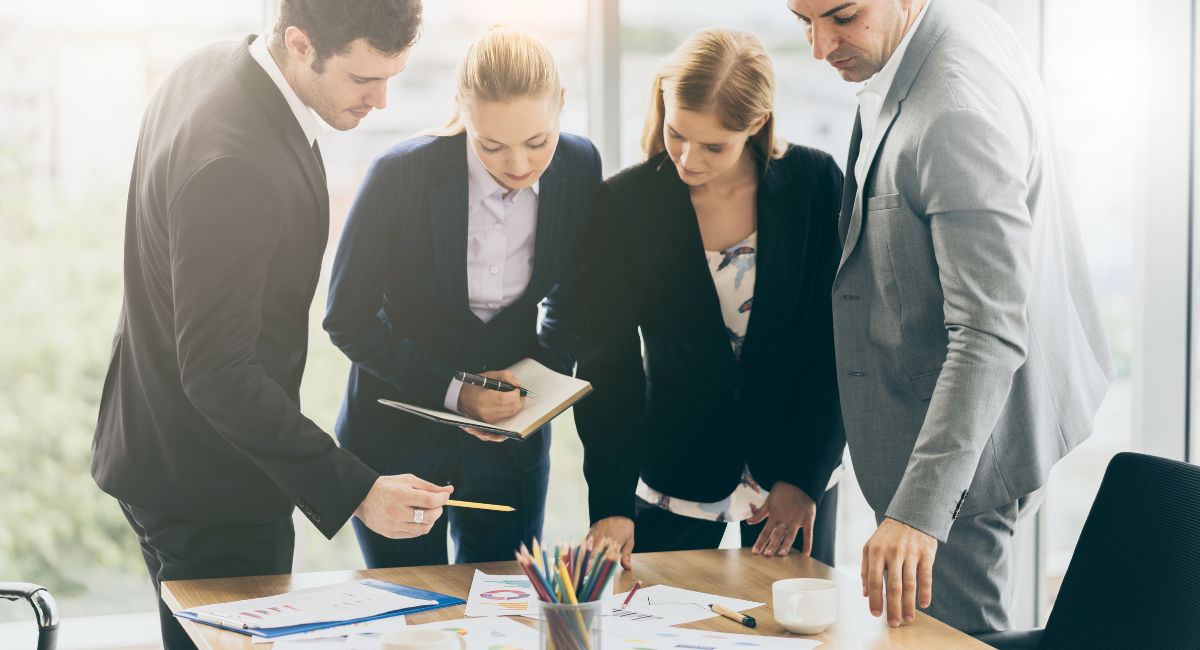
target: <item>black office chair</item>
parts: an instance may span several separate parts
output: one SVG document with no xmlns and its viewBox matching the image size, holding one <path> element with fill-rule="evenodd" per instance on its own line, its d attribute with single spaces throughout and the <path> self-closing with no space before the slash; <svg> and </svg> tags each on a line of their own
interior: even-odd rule
<svg viewBox="0 0 1200 650">
<path fill-rule="evenodd" d="M 1045 629 L 976 635 L 980 640 L 1002 650 L 1036 648 L 1040 650 L 1125 648 L 1200 649 L 1200 466 L 1136 453 L 1119 453 L 1110 462 L 1084 526 Z"/>
<path fill-rule="evenodd" d="M 36 584 L 19 582 L 0 582 L 0 599 L 13 601 L 24 600 L 33 607 L 39 630 L 37 650 L 54 650 L 56 642 L 59 622 L 59 617 L 57 605 L 48 590 Z"/>
</svg>

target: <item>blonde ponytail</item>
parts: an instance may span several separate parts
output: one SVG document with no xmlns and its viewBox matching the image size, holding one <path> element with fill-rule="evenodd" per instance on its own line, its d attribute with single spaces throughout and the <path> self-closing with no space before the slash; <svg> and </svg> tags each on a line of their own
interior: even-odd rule
<svg viewBox="0 0 1200 650">
<path fill-rule="evenodd" d="M 521 98 L 558 97 L 563 91 L 558 67 L 547 45 L 540 39 L 528 33 L 505 26 L 494 26 L 472 43 L 456 71 L 457 85 L 454 114 L 444 126 L 424 131 L 428 135 L 453 136 L 464 131 L 461 115 L 471 101 L 505 102 Z"/>
</svg>

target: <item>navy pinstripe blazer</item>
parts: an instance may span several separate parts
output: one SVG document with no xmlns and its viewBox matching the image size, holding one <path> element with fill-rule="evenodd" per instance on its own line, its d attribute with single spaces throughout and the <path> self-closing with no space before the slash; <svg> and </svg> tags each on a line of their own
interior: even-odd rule
<svg viewBox="0 0 1200 650">
<path fill-rule="evenodd" d="M 348 217 L 334 262 L 324 329 L 353 363 L 337 431 L 343 446 L 355 450 L 372 466 L 381 467 L 382 459 L 421 450 L 414 436 L 427 436 L 431 449 L 444 436 L 461 432 L 376 404 L 381 396 L 440 409 L 454 372 L 500 369 L 528 356 L 557 371 L 570 372 L 574 363 L 573 342 L 577 337 L 572 281 L 579 274 L 583 256 L 578 253 L 589 217 L 591 196 L 602 180 L 600 155 L 589 140 L 563 132 L 551 163 L 540 180 L 533 271 L 525 294 L 485 324 L 470 310 L 467 284 L 468 168 L 465 136 L 416 137 L 393 146 L 374 161 Z M 538 305 L 545 299 L 546 307 L 539 334 Z"/>
</svg>

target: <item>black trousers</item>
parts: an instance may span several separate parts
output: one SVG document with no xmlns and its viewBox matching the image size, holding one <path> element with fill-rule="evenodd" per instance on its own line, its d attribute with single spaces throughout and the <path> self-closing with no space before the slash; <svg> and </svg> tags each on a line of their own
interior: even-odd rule
<svg viewBox="0 0 1200 650">
<path fill-rule="evenodd" d="M 161 598 L 161 582 L 168 580 L 233 577 L 291 573 L 294 544 L 294 528 L 290 517 L 274 522 L 259 524 L 220 524 L 190 521 L 156 513 L 124 502 L 120 502 L 123 512 L 135 533 L 158 599 L 161 633 L 165 650 L 189 650 L 197 648 Z"/>
<path fill-rule="evenodd" d="M 533 538 L 542 536 L 550 466 L 550 426 L 545 427 L 525 441 L 483 442 L 462 432 L 452 431 L 446 435 L 456 436 L 446 442 L 453 448 L 437 462 L 427 462 L 415 454 L 392 461 L 377 461 L 376 469 L 391 474 L 411 473 L 436 483 L 452 483 L 455 488 L 453 499 L 501 504 L 515 507 L 515 513 L 453 507 L 446 508 L 429 533 L 421 537 L 395 540 L 379 535 L 354 518 L 354 530 L 367 567 L 383 568 L 448 564 L 447 532 L 455 543 L 455 563 L 511 561 L 517 548 L 523 542 L 530 547 Z"/>
<path fill-rule="evenodd" d="M 650 552 L 705 549 L 713 549 L 718 547 L 726 529 L 727 523 L 690 518 L 672 513 L 638 498 L 635 507 L 635 552 Z M 826 492 L 818 506 L 814 523 L 812 557 L 833 567 L 836 548 L 836 524 L 838 493 L 836 484 Z M 740 523 L 741 547 L 752 547 L 765 525 L 765 521 L 756 525 Z M 796 537 L 793 548 L 800 549 L 803 545 L 803 532 Z"/>
</svg>

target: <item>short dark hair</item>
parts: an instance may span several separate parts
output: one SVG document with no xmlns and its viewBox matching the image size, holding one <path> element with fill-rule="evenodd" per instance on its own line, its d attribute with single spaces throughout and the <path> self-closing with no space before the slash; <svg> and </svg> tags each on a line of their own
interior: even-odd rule
<svg viewBox="0 0 1200 650">
<path fill-rule="evenodd" d="M 410 48 L 417 40 L 422 17 L 422 0 L 280 0 L 278 19 L 274 28 L 272 46 L 285 50 L 284 35 L 288 27 L 295 26 L 307 34 L 315 49 L 316 56 L 312 68 L 319 73 L 323 71 L 325 61 L 332 56 L 346 52 L 353 41 L 363 37 L 372 48 L 388 55 L 396 55 Z"/>
</svg>

